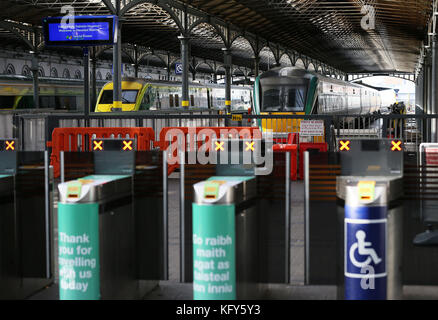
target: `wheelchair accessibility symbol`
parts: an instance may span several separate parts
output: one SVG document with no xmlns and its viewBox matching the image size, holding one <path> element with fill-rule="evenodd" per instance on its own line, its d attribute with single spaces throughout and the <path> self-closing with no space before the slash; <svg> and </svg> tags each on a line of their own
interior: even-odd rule
<svg viewBox="0 0 438 320">
<path fill-rule="evenodd" d="M 349 255 L 351 263 L 358 268 L 362 268 L 368 266 L 372 261 L 376 265 L 382 262 L 382 259 L 378 256 L 376 252 L 373 248 L 373 244 L 370 242 L 366 242 L 366 233 L 362 230 L 358 230 L 355 235 L 357 241 L 352 244 L 349 251 Z M 356 254 L 365 258 L 361 261 L 358 261 L 356 258 Z"/>
</svg>

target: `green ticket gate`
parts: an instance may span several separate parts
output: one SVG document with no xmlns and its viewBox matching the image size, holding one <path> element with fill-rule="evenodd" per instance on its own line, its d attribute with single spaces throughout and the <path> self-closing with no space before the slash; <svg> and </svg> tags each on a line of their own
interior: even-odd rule
<svg viewBox="0 0 438 320">
<path fill-rule="evenodd" d="M 195 300 L 227 300 L 257 298 L 259 294 L 258 274 L 257 223 L 257 212 L 254 206 L 254 202 L 256 194 L 256 177 L 218 176 L 193 185 L 195 196 L 193 206 L 193 290 Z"/>
<path fill-rule="evenodd" d="M 60 202 L 58 206 L 59 291 L 61 300 L 80 300 L 136 298 L 137 284 L 134 266 L 135 262 L 133 222 L 134 218 L 132 207 L 132 177 L 127 175 L 94 175 L 59 184 Z"/>
<path fill-rule="evenodd" d="M 144 166 L 136 167 L 136 158 L 147 158 L 155 155 L 135 153 L 135 142 L 131 139 L 94 139 L 91 145 L 96 147 L 91 155 L 95 174 L 71 181 L 59 184 L 60 202 L 58 206 L 59 259 L 60 299 L 78 300 L 89 299 L 138 299 L 157 285 L 157 280 L 167 277 L 163 270 L 165 265 L 163 249 L 165 245 L 161 242 L 163 223 L 160 219 L 162 211 L 162 199 L 157 191 L 157 182 L 154 178 L 159 170 L 158 166 Z M 129 141 L 132 148 L 122 148 Z M 146 197 L 142 193 L 151 194 Z"/>
</svg>

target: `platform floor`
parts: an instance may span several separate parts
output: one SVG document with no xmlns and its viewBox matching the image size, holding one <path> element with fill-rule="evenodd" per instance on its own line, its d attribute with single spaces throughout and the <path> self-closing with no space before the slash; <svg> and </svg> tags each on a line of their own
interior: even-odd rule
<svg viewBox="0 0 438 320">
<path fill-rule="evenodd" d="M 300 300 L 336 300 L 336 286 L 304 286 L 304 191 L 302 182 L 293 182 L 291 189 L 292 200 L 291 221 L 291 253 L 290 284 L 272 284 L 263 286 L 263 299 Z M 178 190 L 179 178 L 177 174 L 173 174 L 169 179 L 169 275 L 169 281 L 160 281 L 157 287 L 143 298 L 147 300 L 189 300 L 193 298 L 191 283 L 179 283 L 179 194 Z M 59 300 L 58 286 L 57 259 L 57 238 L 58 234 L 57 225 L 57 193 L 54 197 L 55 208 L 54 213 L 54 223 L 55 271 L 55 284 L 43 290 L 28 298 L 32 300 Z M 403 293 L 404 299 L 438 299 L 438 286 L 404 286 Z"/>
</svg>

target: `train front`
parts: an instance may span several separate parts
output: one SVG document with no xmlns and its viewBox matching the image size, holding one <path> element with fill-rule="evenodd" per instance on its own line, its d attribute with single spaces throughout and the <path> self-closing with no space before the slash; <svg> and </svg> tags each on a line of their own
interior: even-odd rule
<svg viewBox="0 0 438 320">
<path fill-rule="evenodd" d="M 253 112 L 258 115 L 300 115 L 311 114 L 315 102 L 317 85 L 318 80 L 316 76 L 304 70 L 293 67 L 284 67 L 270 70 L 257 77 L 254 86 L 254 108 Z M 258 119 L 258 124 L 263 132 L 273 131 L 274 137 L 281 137 L 293 132 L 300 132 L 300 119 Z"/>
</svg>

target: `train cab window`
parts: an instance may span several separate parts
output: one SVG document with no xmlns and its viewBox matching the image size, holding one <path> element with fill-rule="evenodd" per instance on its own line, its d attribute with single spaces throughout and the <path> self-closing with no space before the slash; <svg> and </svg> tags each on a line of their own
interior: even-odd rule
<svg viewBox="0 0 438 320">
<path fill-rule="evenodd" d="M 169 107 L 174 107 L 174 102 L 173 95 L 171 94 L 169 94 Z"/>
<path fill-rule="evenodd" d="M 121 94 L 122 103 L 125 104 L 135 104 L 136 102 L 137 97 L 138 93 L 138 90 L 122 90 L 122 96 Z M 101 98 L 99 102 L 99 104 L 112 104 L 113 102 L 113 90 L 104 90 L 102 93 Z"/>
<path fill-rule="evenodd" d="M 16 107 L 16 109 L 23 109 L 34 108 L 34 103 L 33 96 L 22 96 L 18 103 Z M 0 108 L 4 108 L 1 106 L 0 104 Z"/>
<path fill-rule="evenodd" d="M 175 94 L 174 99 L 175 103 L 175 107 L 179 107 L 179 98 L 178 94 Z"/>
<path fill-rule="evenodd" d="M 306 96 L 305 87 L 298 87 L 296 88 L 285 88 L 286 98 L 286 103 L 283 110 L 285 111 L 289 111 L 300 112 L 304 111 L 305 105 L 305 98 Z"/>
<path fill-rule="evenodd" d="M 15 96 L 0 96 L 0 109 L 11 109 L 15 106 L 14 105 Z"/>
<path fill-rule="evenodd" d="M 122 103 L 131 104 L 135 104 L 136 102 L 137 97 L 138 93 L 138 90 L 122 90 Z"/>
<path fill-rule="evenodd" d="M 55 108 L 56 106 L 56 101 L 55 96 L 40 96 L 39 103 L 39 107 L 42 108 Z"/>
<path fill-rule="evenodd" d="M 263 103 L 262 110 L 265 111 L 280 111 L 281 109 L 280 96 L 280 90 L 275 88 L 271 89 L 269 89 L 263 90 Z"/>
</svg>

